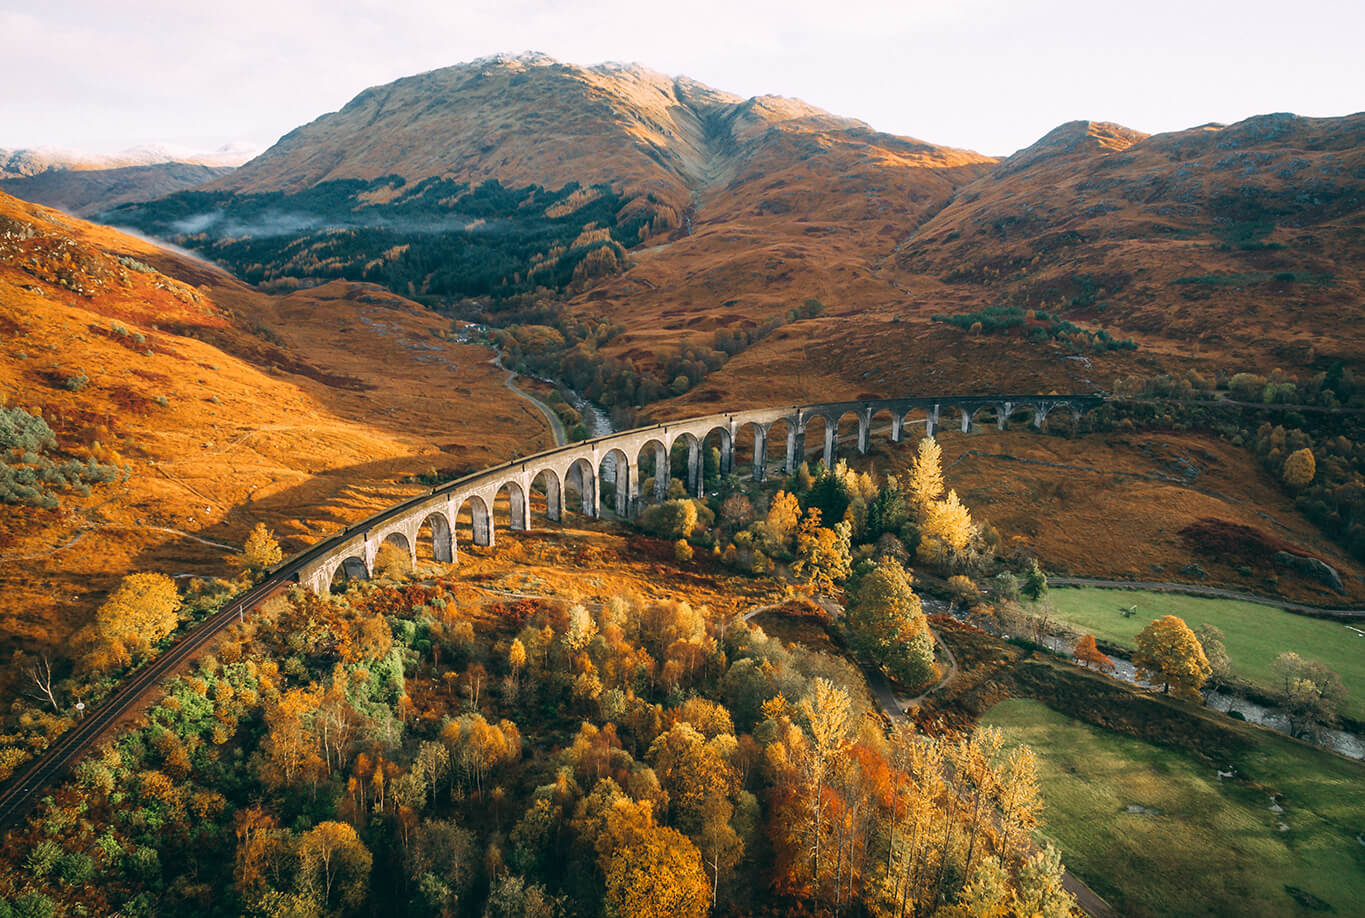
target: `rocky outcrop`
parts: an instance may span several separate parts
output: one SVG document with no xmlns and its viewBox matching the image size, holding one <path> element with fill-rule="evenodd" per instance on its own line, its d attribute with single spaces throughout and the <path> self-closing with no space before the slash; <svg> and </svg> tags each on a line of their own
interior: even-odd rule
<svg viewBox="0 0 1365 918">
<path fill-rule="evenodd" d="M 1274 556 L 1275 563 L 1289 568 L 1299 574 L 1322 583 L 1340 594 L 1345 592 L 1343 583 L 1337 570 L 1318 558 L 1294 554 L 1286 551 L 1279 551 Z"/>
</svg>

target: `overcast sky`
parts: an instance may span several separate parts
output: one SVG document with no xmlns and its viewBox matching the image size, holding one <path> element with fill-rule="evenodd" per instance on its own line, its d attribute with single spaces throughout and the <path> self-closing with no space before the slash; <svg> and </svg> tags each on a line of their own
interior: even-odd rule
<svg viewBox="0 0 1365 918">
<path fill-rule="evenodd" d="M 0 91 L 0 147 L 64 146 L 104 153 L 146 143 L 170 143 L 205 150 L 240 141 L 264 148 L 292 128 L 339 107 L 366 86 L 499 52 L 541 51 L 568 62 L 635 61 L 669 74 L 685 74 L 732 93 L 793 95 L 836 113 L 862 119 L 877 129 L 994 154 L 1010 153 L 1069 119 L 1110 120 L 1152 133 L 1277 111 L 1336 116 L 1365 109 L 1365 3 L 1358 0 L 1239 0 L 821 0 L 572 0 L 231 0 L 209 3 L 190 0 L 0 0 L 0 52 L 6 87 Z"/>
</svg>

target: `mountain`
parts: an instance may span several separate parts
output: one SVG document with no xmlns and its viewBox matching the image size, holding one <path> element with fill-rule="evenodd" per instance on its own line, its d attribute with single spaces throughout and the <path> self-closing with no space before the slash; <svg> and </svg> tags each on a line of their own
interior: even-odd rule
<svg viewBox="0 0 1365 918">
<path fill-rule="evenodd" d="M 895 286 L 870 276 L 870 264 L 889 255 L 895 243 L 996 162 L 978 154 L 878 132 L 861 122 L 833 115 L 799 101 L 770 96 L 743 99 L 683 77 L 668 77 L 635 65 L 573 66 L 538 55 L 487 58 L 366 90 L 340 110 L 295 130 L 251 163 L 199 190 L 112 212 L 104 218 L 199 250 L 254 283 L 287 290 L 328 276 L 370 281 L 436 306 L 473 303 L 501 312 L 545 301 L 551 311 L 580 293 L 599 312 L 626 297 L 631 329 L 676 346 L 679 335 L 632 297 L 654 288 L 674 310 L 693 300 L 755 327 L 812 297 L 851 296 L 857 304 L 896 297 Z M 655 274 L 660 264 L 677 267 L 692 280 Z"/>
<path fill-rule="evenodd" d="M 539 331 L 506 335 L 511 358 L 562 377 L 604 403 L 675 415 L 718 403 L 944 388 L 1109 390 L 1120 378 L 1195 370 L 1206 375 L 1291 367 L 1310 373 L 1361 362 L 1363 115 L 1323 120 L 1276 115 L 1152 136 L 1110 122 L 1068 122 L 1005 160 L 886 133 L 794 100 L 768 95 L 748 99 L 635 65 L 574 66 L 539 55 L 489 57 L 367 89 L 341 109 L 292 131 L 255 160 L 199 189 L 113 210 L 103 218 L 194 249 L 265 289 L 291 290 L 336 278 L 375 283 L 429 305 L 504 326 L 555 324 L 565 345 L 546 351 Z"/>
<path fill-rule="evenodd" d="M 896 266 L 910 274 L 933 277 L 978 301 L 1058 311 L 1075 320 L 1109 323 L 1154 345 L 1178 348 L 1191 358 L 1202 349 L 1253 368 L 1358 362 L 1365 349 L 1361 305 L 1365 295 L 1365 114 L 1339 118 L 1308 118 L 1276 113 L 1225 126 L 1212 124 L 1151 137 L 1113 125 L 1077 122 L 1061 126 L 966 187 L 897 249 Z"/>
<path fill-rule="evenodd" d="M 112 154 L 95 154 L 55 147 L 28 149 L 0 149 L 0 190 L 22 199 L 57 208 L 78 216 L 89 216 L 123 204 L 150 200 L 196 187 L 226 175 L 253 155 L 254 148 L 234 144 L 209 153 L 164 145 L 147 145 Z"/>
<path fill-rule="evenodd" d="M 96 171 L 173 163 L 192 164 L 224 169 L 235 168 L 253 157 L 258 149 L 246 144 L 231 144 L 214 151 L 200 151 L 168 144 L 148 144 L 110 154 L 86 152 L 63 147 L 47 146 L 32 148 L 0 149 L 0 180 L 28 177 L 51 171 Z"/>
<path fill-rule="evenodd" d="M 77 216 L 90 216 L 123 204 L 146 201 L 200 186 L 233 171 L 231 167 L 178 162 L 169 162 L 102 169 L 51 169 L 15 178 L 0 180 L 0 191 L 36 203 L 57 208 Z"/>
</svg>

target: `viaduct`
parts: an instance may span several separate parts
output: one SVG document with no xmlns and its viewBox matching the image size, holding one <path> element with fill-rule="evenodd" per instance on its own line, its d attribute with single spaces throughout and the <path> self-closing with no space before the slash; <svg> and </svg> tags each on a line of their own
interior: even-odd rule
<svg viewBox="0 0 1365 918">
<path fill-rule="evenodd" d="M 1000 395 L 949 397 L 912 397 L 747 410 L 657 424 L 547 450 L 460 478 L 382 512 L 309 549 L 275 572 L 318 593 L 326 593 L 339 572 L 349 578 L 369 578 L 381 545 L 392 543 L 416 561 L 419 539 L 429 539 L 432 558 L 449 563 L 458 558 L 457 521 L 467 513 L 472 544 L 490 547 L 494 542 L 494 506 L 505 495 L 508 525 L 513 531 L 531 528 L 530 497 L 534 487 L 545 495 L 547 518 L 560 520 L 572 487 L 585 515 L 601 515 L 603 492 L 610 488 L 614 512 L 623 517 L 633 517 L 648 497 L 662 500 L 668 491 L 670 458 L 676 445 L 687 449 L 685 489 L 694 496 L 702 493 L 702 446 L 713 443 L 719 450 L 721 474 L 733 474 L 736 444 L 747 438 L 753 442 L 751 476 L 761 482 L 768 473 L 769 442 L 785 436 L 784 475 L 795 471 L 805 454 L 807 427 L 819 418 L 823 427 L 823 457 L 827 467 L 835 462 L 840 424 L 851 417 L 856 422 L 858 451 L 867 453 L 874 422 L 889 423 L 891 442 L 900 442 L 908 426 L 923 424 L 927 435 L 933 435 L 947 420 L 955 421 L 964 433 L 972 432 L 979 415 L 992 420 L 1002 431 L 1011 419 L 1020 418 L 1042 430 L 1051 411 L 1065 408 L 1077 419 L 1104 401 L 1095 395 Z M 653 494 L 642 493 L 641 464 L 652 471 Z"/>
<path fill-rule="evenodd" d="M 418 539 L 428 532 L 434 557 L 448 562 L 457 559 L 456 522 L 468 508 L 474 545 L 493 545 L 493 510 L 501 493 L 507 491 L 509 524 L 513 529 L 529 529 L 531 488 L 538 486 L 545 492 L 548 517 L 560 519 L 569 487 L 577 488 L 584 513 L 600 515 L 603 484 L 611 481 L 616 512 L 631 516 L 643 501 L 640 476 L 642 462 L 655 471 L 653 498 L 667 494 L 671 451 L 679 443 L 687 449 L 686 489 L 699 495 L 702 485 L 702 447 L 714 440 L 719 446 L 722 473 L 733 473 L 736 441 L 751 436 L 754 460 L 750 474 L 758 481 L 766 477 L 769 440 L 785 436 L 784 473 L 795 471 L 805 453 L 806 428 L 817 419 L 823 423 L 825 464 L 835 461 L 840 422 L 852 416 L 857 424 L 857 449 L 867 452 L 874 422 L 889 421 L 892 442 L 899 442 L 908 426 L 923 423 L 928 434 L 936 433 L 945 418 L 958 420 L 964 433 L 971 431 L 977 417 L 991 416 L 1001 430 L 1016 416 L 1041 429 L 1054 409 L 1067 408 L 1076 419 L 1104 401 L 1094 395 L 1025 395 L 1013 396 L 906 398 L 820 404 L 724 413 L 636 429 L 552 449 L 460 478 L 384 511 L 291 557 L 134 673 L 109 696 L 0 789 L 0 833 L 14 826 L 95 741 L 177 668 L 265 598 L 295 583 L 325 594 L 338 572 L 363 579 L 371 575 L 379 548 L 387 542 L 401 547 L 415 561 Z"/>
</svg>

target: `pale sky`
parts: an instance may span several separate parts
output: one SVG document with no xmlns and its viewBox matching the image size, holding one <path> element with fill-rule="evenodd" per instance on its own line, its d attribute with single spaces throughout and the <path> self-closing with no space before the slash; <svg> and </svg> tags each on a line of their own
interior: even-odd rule
<svg viewBox="0 0 1365 918">
<path fill-rule="evenodd" d="M 288 130 L 338 108 L 366 86 L 500 52 L 540 51 L 567 62 L 635 61 L 670 75 L 685 74 L 731 93 L 789 95 L 893 133 L 999 155 L 1024 147 L 1063 121 L 1109 120 L 1152 133 L 1281 110 L 1322 117 L 1365 110 L 1365 3 L 1358 0 L 1239 0 L 940 0 L 670 0 L 223 0 L 0 0 L 0 52 L 6 88 L 0 90 L 0 147 L 62 146 L 100 153 L 156 142 L 210 150 L 235 141 L 266 147 Z"/>
</svg>

